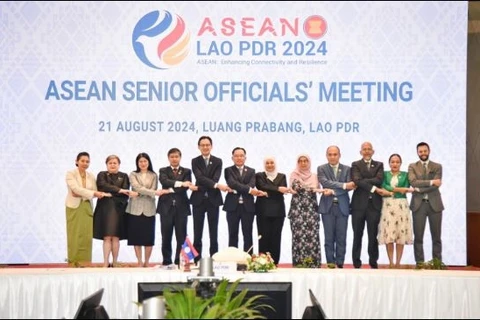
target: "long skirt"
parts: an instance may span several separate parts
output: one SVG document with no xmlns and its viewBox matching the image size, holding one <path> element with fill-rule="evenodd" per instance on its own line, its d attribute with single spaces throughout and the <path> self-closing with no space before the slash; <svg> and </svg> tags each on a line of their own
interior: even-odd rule
<svg viewBox="0 0 480 320">
<path fill-rule="evenodd" d="M 89 201 L 82 201 L 78 208 L 72 208 L 66 207 L 66 216 L 67 238 L 68 260 L 69 263 L 82 262 L 91 262 L 92 258 L 93 221 L 93 212 L 92 207 Z"/>
</svg>

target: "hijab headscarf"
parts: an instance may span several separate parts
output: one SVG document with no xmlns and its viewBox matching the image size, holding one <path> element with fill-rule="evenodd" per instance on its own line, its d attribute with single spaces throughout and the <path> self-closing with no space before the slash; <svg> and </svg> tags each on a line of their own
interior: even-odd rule
<svg viewBox="0 0 480 320">
<path fill-rule="evenodd" d="M 267 179 L 273 182 L 277 176 L 278 174 L 278 172 L 276 166 L 276 162 L 275 157 L 271 156 L 268 156 L 264 158 L 263 162 L 266 176 L 267 176 Z M 268 160 L 273 161 L 274 165 L 274 170 L 272 171 L 267 171 L 266 164 Z"/>
<path fill-rule="evenodd" d="M 290 176 L 290 180 L 289 182 L 291 186 L 293 182 L 292 181 L 297 180 L 301 181 L 303 185 L 311 188 L 315 188 L 318 187 L 318 182 L 317 175 L 311 172 L 311 161 L 310 157 L 306 154 L 300 154 L 297 158 L 296 167 Z M 308 164 L 307 168 L 303 169 L 302 170 L 299 163 L 299 159 L 303 157 L 308 160 Z"/>
</svg>

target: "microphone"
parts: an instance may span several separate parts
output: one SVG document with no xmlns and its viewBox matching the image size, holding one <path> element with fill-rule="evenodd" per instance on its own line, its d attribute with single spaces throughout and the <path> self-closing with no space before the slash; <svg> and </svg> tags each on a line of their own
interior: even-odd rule
<svg viewBox="0 0 480 320">
<path fill-rule="evenodd" d="M 254 245 L 252 243 L 252 245 L 248 250 L 246 253 L 249 254 L 249 252 L 253 249 Z M 262 237 L 262 235 L 259 235 L 257 240 L 260 240 Z"/>
</svg>

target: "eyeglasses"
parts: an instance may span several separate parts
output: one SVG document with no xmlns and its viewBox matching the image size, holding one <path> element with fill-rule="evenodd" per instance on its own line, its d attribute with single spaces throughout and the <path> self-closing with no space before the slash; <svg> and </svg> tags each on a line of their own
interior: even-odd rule
<svg viewBox="0 0 480 320">
<path fill-rule="evenodd" d="M 203 147 L 208 147 L 212 145 L 210 144 L 201 144 L 198 146 Z"/>
</svg>

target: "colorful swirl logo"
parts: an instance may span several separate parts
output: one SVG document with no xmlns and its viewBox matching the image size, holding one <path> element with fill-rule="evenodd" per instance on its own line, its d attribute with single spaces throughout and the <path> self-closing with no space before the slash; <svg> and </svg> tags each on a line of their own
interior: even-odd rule
<svg viewBox="0 0 480 320">
<path fill-rule="evenodd" d="M 154 11 L 147 14 L 140 19 L 133 30 L 132 39 L 133 48 L 138 58 L 145 64 L 150 67 L 157 69 L 168 69 L 180 63 L 185 59 L 189 52 L 190 34 L 186 28 L 183 19 L 177 15 L 173 15 L 167 11 Z"/>
</svg>

